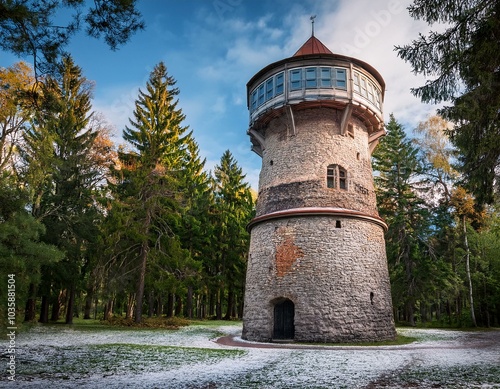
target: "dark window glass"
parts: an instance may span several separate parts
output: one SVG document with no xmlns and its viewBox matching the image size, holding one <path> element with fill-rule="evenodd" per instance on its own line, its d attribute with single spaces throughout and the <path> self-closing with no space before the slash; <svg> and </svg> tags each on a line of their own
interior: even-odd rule
<svg viewBox="0 0 500 389">
<path fill-rule="evenodd" d="M 302 69 L 295 69 L 290 71 L 290 86 L 291 90 L 297 90 L 302 88 Z"/>
<path fill-rule="evenodd" d="M 275 95 L 278 95 L 283 93 L 284 89 L 284 73 L 280 73 L 275 76 Z"/>
<path fill-rule="evenodd" d="M 306 88 L 313 88 L 317 87 L 316 70 L 316 68 L 306 68 Z"/>
</svg>

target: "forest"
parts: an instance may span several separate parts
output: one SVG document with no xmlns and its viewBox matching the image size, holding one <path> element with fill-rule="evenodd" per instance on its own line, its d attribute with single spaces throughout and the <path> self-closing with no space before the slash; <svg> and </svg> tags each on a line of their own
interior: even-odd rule
<svg viewBox="0 0 500 389">
<path fill-rule="evenodd" d="M 75 317 L 109 320 L 121 318 L 141 324 L 148 317 L 165 317 L 241 319 L 249 234 L 246 227 L 253 216 L 256 197 L 231 152 L 227 149 L 213 171 L 207 172 L 198 145 L 179 105 L 177 83 L 163 62 L 157 63 L 137 96 L 133 113 L 119 143 L 112 141 L 110 125 L 92 107 L 92 83 L 69 54 L 57 56 L 41 51 L 47 62 L 20 62 L 0 70 L 0 273 L 5 280 L 0 284 L 1 296 L 8 296 L 6 275 L 15 275 L 18 321 L 47 323 L 61 320 L 70 325 Z M 410 8 L 410 14 L 431 23 L 437 20 L 452 23 L 451 31 L 429 36 L 397 49 L 401 59 L 410 62 L 415 72 L 438 74 L 435 81 L 413 91 L 425 102 L 453 101 L 414 129 L 404 128 L 394 112 L 386 118 L 386 134 L 372 156 L 379 213 L 389 226 L 386 243 L 395 319 L 398 324 L 460 327 L 500 325 L 500 200 L 498 196 L 500 105 L 497 89 L 500 79 L 498 50 L 490 50 L 500 29 L 499 13 L 484 13 L 484 21 L 458 17 L 444 1 L 427 9 L 424 2 Z M 6 321 L 7 305 L 0 303 L 0 320 Z M 465 44 L 451 48 L 442 43 L 458 40 Z M 13 50 L 22 46 L 6 43 L 1 48 Z M 476 7 L 486 7 L 487 2 L 477 1 Z M 126 36 L 109 44 L 126 42 Z M 472 32 L 464 37 L 462 26 Z M 457 63 L 457 51 L 463 55 Z"/>
</svg>

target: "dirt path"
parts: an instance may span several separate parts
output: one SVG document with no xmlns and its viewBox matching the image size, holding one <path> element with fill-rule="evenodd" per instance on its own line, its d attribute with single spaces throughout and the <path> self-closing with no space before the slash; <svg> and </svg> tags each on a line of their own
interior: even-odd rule
<svg viewBox="0 0 500 389">
<path fill-rule="evenodd" d="M 395 346 L 330 346 L 316 345 L 248 342 L 243 340 L 238 336 L 227 336 L 219 338 L 214 342 L 221 345 L 240 348 L 261 349 L 319 350 L 324 351 L 326 356 L 335 351 L 334 355 L 341 355 L 346 352 L 353 356 L 359 353 L 377 355 L 379 359 L 384 355 L 388 356 L 386 368 L 381 371 L 379 375 L 364 385 L 354 384 L 356 388 L 365 389 L 376 389 L 381 388 L 390 389 L 413 388 L 425 389 L 438 388 L 500 388 L 500 329 L 489 331 L 465 332 L 448 331 L 449 338 L 438 336 L 434 339 L 419 340 L 411 344 Z M 398 365 L 390 362 L 395 358 L 403 362 Z M 332 387 L 337 387 L 337 382 L 332 382 Z M 338 387 L 350 387 L 340 384 Z"/>
<path fill-rule="evenodd" d="M 274 349 L 290 349 L 313 350 L 362 350 L 373 349 L 396 350 L 423 350 L 428 349 L 432 350 L 439 349 L 476 349 L 500 348 L 500 330 L 490 330 L 492 331 L 469 332 L 467 337 L 459 342 L 430 342 L 422 344 L 418 342 L 405 345 L 389 346 L 357 346 L 354 344 L 351 346 L 344 346 L 312 345 L 293 343 L 274 343 L 252 342 L 246 341 L 237 336 L 226 336 L 216 339 L 215 343 L 226 346 L 249 348 Z"/>
</svg>

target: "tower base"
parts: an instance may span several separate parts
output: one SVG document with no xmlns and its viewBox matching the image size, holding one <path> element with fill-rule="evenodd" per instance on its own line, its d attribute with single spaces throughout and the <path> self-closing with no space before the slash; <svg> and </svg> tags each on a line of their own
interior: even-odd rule
<svg viewBox="0 0 500 389">
<path fill-rule="evenodd" d="M 306 215 L 265 220 L 252 226 L 247 274 L 243 322 L 243 339 L 254 341 L 292 340 L 304 342 L 319 342 L 324 343 L 394 340 L 396 334 L 392 312 L 392 304 L 384 241 L 384 229 L 380 224 L 361 218 L 330 215 Z"/>
</svg>

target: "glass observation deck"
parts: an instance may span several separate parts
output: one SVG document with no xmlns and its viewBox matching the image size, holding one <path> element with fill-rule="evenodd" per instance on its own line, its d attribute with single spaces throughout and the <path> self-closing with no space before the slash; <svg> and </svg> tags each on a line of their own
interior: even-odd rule
<svg viewBox="0 0 500 389">
<path fill-rule="evenodd" d="M 269 65 L 254 76 L 247 84 L 247 102 L 250 115 L 249 132 L 254 145 L 262 142 L 255 142 L 259 132 L 260 124 L 264 124 L 277 115 L 283 109 L 294 110 L 317 106 L 330 107 L 341 110 L 348 108 L 349 113 L 363 121 L 366 125 L 370 135 L 381 130 L 383 122 L 383 101 L 385 84 L 381 76 L 374 68 L 360 60 L 335 54 L 326 54 L 311 54 L 291 57 Z"/>
</svg>

